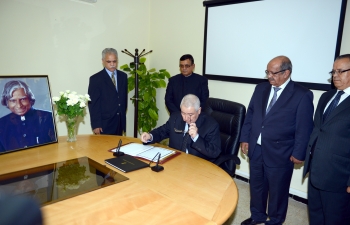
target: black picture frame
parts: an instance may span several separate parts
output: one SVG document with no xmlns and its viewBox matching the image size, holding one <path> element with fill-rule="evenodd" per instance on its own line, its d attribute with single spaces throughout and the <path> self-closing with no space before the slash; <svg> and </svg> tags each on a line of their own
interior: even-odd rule
<svg viewBox="0 0 350 225">
<path fill-rule="evenodd" d="M 0 106 L 0 154 L 8 153 L 54 143 L 58 143 L 56 125 L 48 75 L 18 75 L 14 76 L 11 75 L 7 76 L 0 76 L 1 105 Z M 15 93 L 15 98 L 8 98 L 13 95 Z M 21 92 L 19 86 L 24 88 Z M 25 96 L 27 98 L 21 98 L 21 96 Z M 13 100 L 11 104 L 9 100 Z M 23 83 L 27 85 L 26 87 Z"/>
</svg>

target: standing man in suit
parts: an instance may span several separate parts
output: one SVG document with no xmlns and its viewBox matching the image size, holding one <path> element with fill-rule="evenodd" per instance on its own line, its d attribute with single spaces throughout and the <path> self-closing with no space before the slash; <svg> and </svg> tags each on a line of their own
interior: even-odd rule
<svg viewBox="0 0 350 225">
<path fill-rule="evenodd" d="M 174 76 L 170 78 L 167 87 L 165 97 L 165 103 L 168 110 L 171 115 L 174 112 L 180 112 L 180 103 L 183 97 L 188 94 L 192 94 L 197 96 L 199 98 L 202 108 L 204 107 L 209 96 L 208 82 L 207 78 L 204 77 L 193 72 L 195 68 L 194 60 L 191 54 L 184 54 L 180 59 L 180 65 L 179 65 L 181 73 Z"/>
<path fill-rule="evenodd" d="M 333 69 L 330 73 L 332 77 L 335 88 L 322 95 L 318 103 L 314 118 L 314 128 L 311 134 L 308 146 L 304 169 L 304 176 L 309 172 L 308 195 L 308 205 L 310 225 L 350 225 L 350 97 L 350 54 L 346 54 L 337 57 L 333 65 Z"/>
<path fill-rule="evenodd" d="M 269 82 L 265 82 L 257 85 L 250 102 L 242 130 L 240 139 L 242 152 L 248 155 L 250 164 L 250 190 L 251 198 L 250 205 L 251 217 L 241 223 L 243 225 L 252 225 L 262 223 L 268 224 L 281 225 L 285 220 L 288 204 L 289 190 L 294 164 L 300 164 L 305 158 L 306 150 L 309 137 L 313 126 L 312 122 L 313 112 L 313 95 L 311 91 L 292 81 L 290 77 L 292 72 L 292 64 L 289 58 L 285 56 L 279 56 L 272 59 L 267 66 L 266 75 Z"/>
<path fill-rule="evenodd" d="M 104 69 L 90 77 L 88 90 L 91 100 L 88 106 L 89 106 L 91 125 L 94 134 L 101 134 L 122 135 L 123 131 L 126 132 L 126 120 L 127 98 L 127 75 L 123 72 L 116 69 L 118 64 L 118 58 L 117 51 L 112 48 L 107 48 L 102 51 L 102 64 L 104 65 Z"/>
<path fill-rule="evenodd" d="M 188 93 L 181 102 L 181 112 L 175 112 L 171 114 L 169 120 L 162 126 L 153 130 L 149 133 L 144 132 L 141 136 L 141 141 L 145 143 L 153 143 L 162 141 L 164 139 L 169 138 L 169 147 L 171 147 L 202 158 L 211 161 L 218 157 L 221 152 L 221 146 L 219 124 L 211 117 L 201 112 L 200 102 L 197 96 Z"/>
</svg>

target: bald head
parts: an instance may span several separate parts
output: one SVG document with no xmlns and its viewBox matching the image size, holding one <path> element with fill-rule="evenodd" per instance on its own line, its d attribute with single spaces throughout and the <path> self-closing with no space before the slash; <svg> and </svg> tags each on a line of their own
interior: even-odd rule
<svg viewBox="0 0 350 225">
<path fill-rule="evenodd" d="M 266 75 L 271 85 L 278 87 L 282 85 L 284 83 L 289 79 L 292 72 L 292 64 L 289 58 L 285 56 L 277 56 L 270 61 L 267 66 Z"/>
</svg>

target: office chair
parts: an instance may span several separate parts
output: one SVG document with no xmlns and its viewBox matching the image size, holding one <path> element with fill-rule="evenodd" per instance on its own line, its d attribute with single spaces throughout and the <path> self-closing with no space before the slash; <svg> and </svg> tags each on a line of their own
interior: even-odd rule
<svg viewBox="0 0 350 225">
<path fill-rule="evenodd" d="M 246 109 L 244 105 L 231 101 L 215 98 L 209 98 L 206 103 L 205 107 L 204 112 L 213 117 L 219 124 L 222 151 L 218 158 L 213 162 L 219 166 L 223 169 L 231 176 L 235 176 L 236 165 L 240 165 L 240 160 L 238 156 L 240 142 L 239 141 L 241 129 L 244 122 L 245 115 L 246 113 Z"/>
</svg>

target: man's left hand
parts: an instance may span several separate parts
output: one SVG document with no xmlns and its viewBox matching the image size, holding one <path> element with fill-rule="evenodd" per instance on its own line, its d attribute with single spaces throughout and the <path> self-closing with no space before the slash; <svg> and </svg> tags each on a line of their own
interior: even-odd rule
<svg viewBox="0 0 350 225">
<path fill-rule="evenodd" d="M 295 164 L 300 164 L 304 161 L 301 161 L 297 159 L 292 156 L 290 157 L 290 161 L 291 161 Z"/>
<path fill-rule="evenodd" d="M 350 193 L 350 187 L 348 185 L 347 189 L 347 193 Z"/>
<path fill-rule="evenodd" d="M 196 137 L 198 133 L 198 128 L 197 128 L 195 123 L 191 123 L 190 125 L 189 123 L 189 131 L 188 129 L 189 135 L 190 135 L 192 139 Z"/>
</svg>

